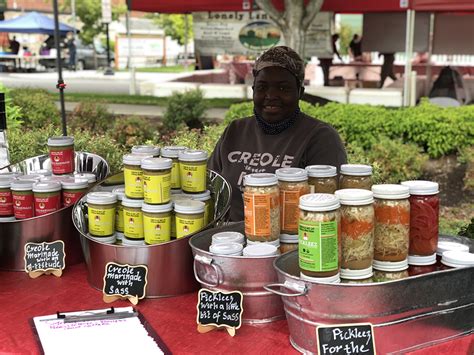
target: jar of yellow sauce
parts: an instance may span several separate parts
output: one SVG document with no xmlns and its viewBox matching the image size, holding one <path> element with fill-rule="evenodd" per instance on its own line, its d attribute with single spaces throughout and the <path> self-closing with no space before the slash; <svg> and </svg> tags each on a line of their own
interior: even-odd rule
<svg viewBox="0 0 474 355">
<path fill-rule="evenodd" d="M 132 147 L 131 152 L 133 154 L 146 155 L 154 157 L 159 157 L 160 152 L 160 148 L 156 146 L 150 145 L 136 145 Z"/>
<path fill-rule="evenodd" d="M 123 156 L 124 172 L 125 190 L 125 194 L 128 198 L 137 199 L 143 199 L 143 171 L 141 167 L 141 162 L 145 156 L 139 155 L 128 154 Z"/>
<path fill-rule="evenodd" d="M 144 235 L 145 243 L 149 245 L 164 243 L 170 241 L 171 237 L 171 227 L 172 211 L 173 207 L 171 201 L 170 203 L 159 205 L 154 205 L 143 203 L 142 208 L 143 215 Z"/>
<path fill-rule="evenodd" d="M 117 200 L 116 195 L 110 192 L 91 192 L 87 194 L 86 200 L 88 205 L 88 225 L 89 233 L 94 237 L 109 237 L 113 235 L 115 231 L 115 211 Z"/>
<path fill-rule="evenodd" d="M 194 200 L 200 201 L 205 203 L 204 221 L 204 225 L 207 226 L 214 218 L 214 204 L 211 196 L 211 192 L 207 189 L 205 192 L 197 194 L 182 194 Z"/>
<path fill-rule="evenodd" d="M 172 160 L 167 158 L 147 158 L 142 160 L 141 165 L 143 172 L 143 186 L 144 202 L 148 204 L 162 204 L 170 202 L 171 190 L 171 178 Z"/>
<path fill-rule="evenodd" d="M 178 156 L 180 151 L 183 151 L 187 149 L 187 147 L 181 146 L 167 146 L 161 149 L 161 157 L 166 158 L 172 159 L 171 182 L 171 189 L 181 189 L 180 172 L 179 161 Z"/>
<path fill-rule="evenodd" d="M 124 197 L 122 201 L 123 208 L 124 222 L 124 235 L 125 239 L 132 239 L 136 240 L 139 239 L 144 240 L 143 227 L 143 214 L 142 209 L 143 200 L 137 200 Z"/>
<path fill-rule="evenodd" d="M 188 200 L 179 200 L 174 203 L 175 216 L 176 230 L 176 236 L 178 239 L 197 232 L 204 227 L 204 215 L 205 205 L 202 201 Z"/>
<path fill-rule="evenodd" d="M 180 171 L 181 189 L 186 193 L 202 193 L 206 191 L 207 173 L 207 161 L 208 155 L 206 151 L 202 150 L 185 150 L 179 152 L 179 161 Z"/>
<path fill-rule="evenodd" d="M 122 240 L 124 236 L 124 221 L 123 208 L 122 201 L 125 196 L 125 188 L 123 187 L 120 187 L 113 189 L 112 193 L 116 194 L 117 198 L 116 213 L 116 219 L 115 224 L 116 236 L 118 240 Z"/>
</svg>

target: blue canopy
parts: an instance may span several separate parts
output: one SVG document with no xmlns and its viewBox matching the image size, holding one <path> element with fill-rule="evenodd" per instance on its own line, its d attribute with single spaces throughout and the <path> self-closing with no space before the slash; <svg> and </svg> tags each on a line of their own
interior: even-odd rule
<svg viewBox="0 0 474 355">
<path fill-rule="evenodd" d="M 10 20 L 0 21 L 0 32 L 25 33 L 36 33 L 43 34 L 54 35 L 54 19 L 42 14 L 35 12 L 31 12 L 27 14 Z M 59 30 L 62 35 L 74 31 L 74 28 L 68 25 L 59 22 Z"/>
</svg>

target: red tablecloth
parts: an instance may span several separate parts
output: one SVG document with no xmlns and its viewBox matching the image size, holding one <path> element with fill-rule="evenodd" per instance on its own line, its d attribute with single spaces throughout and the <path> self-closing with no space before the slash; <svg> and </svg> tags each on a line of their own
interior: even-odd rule
<svg viewBox="0 0 474 355">
<path fill-rule="evenodd" d="M 90 287 L 86 279 L 86 269 L 84 263 L 66 268 L 61 278 L 44 275 L 36 279 L 30 279 L 25 272 L 0 272 L 1 285 L 0 290 L 1 313 L 0 330 L 0 354 L 36 354 L 41 351 L 29 321 L 34 316 L 53 314 L 57 312 L 106 308 L 110 306 L 103 302 L 101 292 Z M 197 294 L 193 293 L 177 297 L 141 300 L 137 307 L 153 327 L 161 338 L 174 354 L 193 353 L 246 353 L 259 354 L 263 353 L 296 354 L 289 342 L 289 333 L 286 321 L 281 321 L 259 326 L 244 325 L 237 331 L 237 335 L 233 338 L 224 331 L 216 331 L 200 335 L 196 330 L 196 308 Z M 411 353 L 418 355 L 446 354 L 455 355 L 474 354 L 474 334 Z M 118 301 L 112 304 L 114 307 L 129 306 L 130 302 Z"/>
</svg>

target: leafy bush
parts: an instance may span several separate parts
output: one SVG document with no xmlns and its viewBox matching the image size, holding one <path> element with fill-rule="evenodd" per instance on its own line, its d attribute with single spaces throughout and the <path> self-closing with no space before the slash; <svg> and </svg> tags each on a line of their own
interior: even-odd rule
<svg viewBox="0 0 474 355">
<path fill-rule="evenodd" d="M 463 149 L 462 149 L 458 158 L 459 162 L 466 164 L 466 171 L 464 177 L 464 186 L 467 191 L 474 192 L 474 145 L 472 145 Z"/>
<path fill-rule="evenodd" d="M 83 131 L 88 130 L 100 134 L 104 134 L 114 124 L 115 118 L 108 110 L 104 104 L 91 101 L 85 101 L 78 104 L 70 116 L 68 124 L 71 129 L 75 131 Z"/>
<path fill-rule="evenodd" d="M 211 125 L 204 128 L 202 134 L 199 130 L 193 129 L 194 130 L 184 129 L 178 132 L 174 138 L 171 143 L 174 145 L 178 145 L 185 146 L 191 149 L 199 149 L 206 150 L 210 156 L 213 151 L 217 142 L 225 129 L 225 125 L 220 125 Z"/>
<path fill-rule="evenodd" d="M 134 145 L 141 144 L 145 144 L 147 140 L 153 139 L 153 132 L 156 130 L 147 118 L 130 116 L 132 117 L 120 118 L 116 120 L 112 130 L 111 135 L 116 141 L 124 146 L 129 149 Z"/>
<path fill-rule="evenodd" d="M 32 157 L 48 153 L 47 141 L 49 137 L 62 135 L 61 129 L 52 125 L 47 125 L 42 128 L 23 130 L 15 129 L 8 132 L 10 159 L 11 163 L 17 163 Z"/>
<path fill-rule="evenodd" d="M 206 104 L 203 100 L 203 94 L 201 90 L 197 89 L 198 90 L 192 90 L 182 93 L 174 92 L 169 98 L 163 120 L 164 127 L 169 130 L 177 130 L 185 124 L 190 128 L 202 128 L 202 122 L 206 108 Z"/>
<path fill-rule="evenodd" d="M 60 114 L 54 102 L 46 90 L 40 89 L 19 88 L 10 90 L 10 96 L 12 100 L 12 104 L 21 108 L 21 119 L 23 122 L 25 128 L 42 128 L 49 124 L 56 126 L 60 124 Z"/>
</svg>

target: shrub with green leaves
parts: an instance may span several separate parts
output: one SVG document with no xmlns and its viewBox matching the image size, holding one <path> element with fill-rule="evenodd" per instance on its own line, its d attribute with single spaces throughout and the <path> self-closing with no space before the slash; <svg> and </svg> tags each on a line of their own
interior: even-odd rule
<svg viewBox="0 0 474 355">
<path fill-rule="evenodd" d="M 10 157 L 11 163 L 17 163 L 29 158 L 40 155 L 47 154 L 48 150 L 47 141 L 49 137 L 56 136 L 60 136 L 62 133 L 60 128 L 52 125 L 46 125 L 46 127 L 26 130 L 14 129 L 9 131 L 8 134 Z"/>
<path fill-rule="evenodd" d="M 88 130 L 100 134 L 105 134 L 113 125 L 115 121 L 114 115 L 110 113 L 104 104 L 91 101 L 85 101 L 79 103 L 72 112 L 68 121 L 68 126 L 75 131 L 84 131 Z"/>
<path fill-rule="evenodd" d="M 185 125 L 191 128 L 201 128 L 203 124 L 204 113 L 207 107 L 203 99 L 203 94 L 201 90 L 197 89 L 198 90 L 192 90 L 181 93 L 175 92 L 169 97 L 165 113 L 163 119 L 163 124 L 166 129 L 171 130 L 175 130 L 181 128 Z"/>
<path fill-rule="evenodd" d="M 185 146 L 191 149 L 197 149 L 206 150 L 210 156 L 213 151 L 217 142 L 222 134 L 226 126 L 221 124 L 222 125 L 211 125 L 204 127 L 202 134 L 199 130 L 194 129 L 192 130 L 186 129 L 180 130 L 172 141 L 172 144 L 175 145 Z"/>
<path fill-rule="evenodd" d="M 153 138 L 156 127 L 153 126 L 148 119 L 141 117 L 130 116 L 125 118 L 118 118 L 115 123 L 110 134 L 118 143 L 123 145 L 126 149 L 130 149 L 133 145 L 137 145 L 144 144 L 149 140 Z"/>
</svg>

